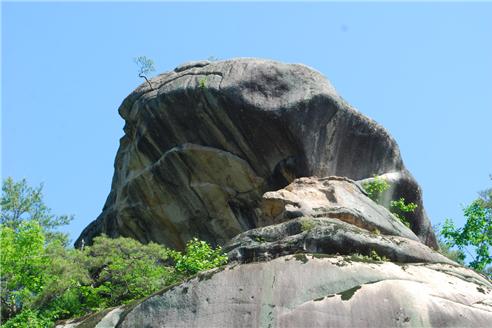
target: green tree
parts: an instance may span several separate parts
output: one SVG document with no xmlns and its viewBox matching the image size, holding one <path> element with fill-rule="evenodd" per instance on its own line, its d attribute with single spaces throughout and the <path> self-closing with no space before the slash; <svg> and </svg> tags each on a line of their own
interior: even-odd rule
<svg viewBox="0 0 492 328">
<path fill-rule="evenodd" d="M 224 254 L 220 246 L 214 249 L 209 244 L 204 241 L 201 241 L 196 238 L 194 238 L 188 242 L 186 246 L 185 253 L 173 252 L 173 256 L 175 263 L 176 270 L 186 275 L 192 275 L 204 270 L 212 269 L 227 263 L 227 255 Z"/>
<path fill-rule="evenodd" d="M 410 202 L 411 203 L 406 203 L 404 198 L 402 196 L 399 200 L 395 201 L 394 200 L 390 202 L 390 207 L 391 211 L 402 223 L 408 227 L 410 227 L 410 222 L 406 216 L 405 217 L 405 213 L 412 213 L 418 206 L 417 204 Z"/>
<path fill-rule="evenodd" d="M 375 174 L 371 181 L 363 183 L 362 186 L 370 198 L 375 202 L 381 205 L 384 192 L 390 188 L 390 184 L 386 180 L 386 179 L 376 175 Z M 407 204 L 405 200 L 402 196 L 399 200 L 391 200 L 388 208 L 393 215 L 402 222 L 405 226 L 410 227 L 410 220 L 406 217 L 406 213 L 410 213 L 414 212 L 418 205 L 411 202 Z"/>
<path fill-rule="evenodd" d="M 26 310 L 21 313 L 1 326 L 3 328 L 44 328 L 51 327 L 55 324 L 50 319 L 43 317 L 38 311 Z"/>
<path fill-rule="evenodd" d="M 144 78 L 149 85 L 152 90 L 153 90 L 152 83 L 148 80 L 147 75 L 155 71 L 154 64 L 153 60 L 144 56 L 139 56 L 135 58 L 134 59 L 135 64 L 136 63 L 139 68 L 138 75 L 140 78 Z"/>
<path fill-rule="evenodd" d="M 482 272 L 492 278 L 492 266 L 488 266 L 492 263 L 491 251 L 492 247 L 492 187 L 483 191 L 479 192 L 479 197 L 469 205 L 463 208 L 463 212 L 466 222 L 464 226 L 460 228 L 456 227 L 454 223 L 451 219 L 446 219 L 440 233 L 443 238 L 444 244 L 449 248 L 456 247 L 464 256 L 464 252 L 468 253 L 473 260 L 469 264 L 469 266 Z M 492 181 L 492 174 L 490 178 Z"/>
<path fill-rule="evenodd" d="M 135 240 L 128 238 L 111 239 L 105 236 L 96 237 L 92 245 L 79 249 L 68 248 L 63 238 L 53 238 L 57 224 L 67 222 L 54 216 L 42 201 L 41 187 L 35 189 L 28 187 L 26 182 L 15 183 L 8 178 L 4 184 L 2 199 L 2 221 L 0 225 L 0 294 L 1 322 L 6 321 L 4 327 L 50 327 L 56 320 L 70 318 L 107 307 L 120 305 L 149 295 L 169 285 L 180 281 L 191 275 L 226 263 L 227 259 L 219 247 L 215 249 L 205 242 L 194 239 L 188 243 L 185 255 L 154 243 L 144 245 Z"/>
<path fill-rule="evenodd" d="M 74 217 L 66 215 L 57 216 L 51 213 L 51 209 L 45 205 L 42 192 L 43 186 L 42 184 L 35 188 L 30 187 L 25 179 L 15 182 L 10 176 L 2 182 L 2 194 L 0 198 L 1 211 L 0 218 L 0 223 L 4 226 L 9 227 L 16 231 L 18 230 L 21 223 L 28 221 L 37 221 L 45 231 L 47 240 L 59 239 L 68 243 L 68 235 L 55 231 L 60 226 L 68 224 Z"/>
<path fill-rule="evenodd" d="M 445 239 L 446 244 L 450 247 L 456 246 L 461 251 L 466 251 L 473 259 L 469 264 L 470 267 L 480 271 L 484 270 L 486 266 L 492 263 L 492 258 L 490 254 L 490 250 L 492 246 L 492 209 L 483 205 L 483 201 L 479 199 L 464 208 L 463 211 L 466 221 L 465 225 L 461 228 L 457 228 L 451 219 L 446 219 L 441 232 L 442 235 Z M 473 251 L 468 248 L 471 247 Z"/>
<path fill-rule="evenodd" d="M 464 252 L 463 251 L 458 249 L 454 249 L 441 238 L 438 238 L 439 252 L 443 255 L 452 260 L 460 264 L 465 265 L 465 260 L 466 256 Z"/>
<path fill-rule="evenodd" d="M 369 197 L 370 198 L 375 202 L 380 203 L 381 201 L 381 197 L 386 190 L 390 188 L 390 186 L 386 179 L 380 177 L 376 175 L 375 174 L 372 181 L 366 182 L 363 185 L 364 190 L 366 191 Z"/>
<path fill-rule="evenodd" d="M 95 238 L 92 246 L 85 247 L 82 252 L 81 262 L 88 270 L 92 282 L 91 286 L 102 302 L 97 307 L 113 306 L 146 296 L 180 280 L 181 277 L 169 263 L 171 250 L 154 243 L 144 245 L 133 239 L 123 237 L 112 239 L 105 236 Z"/>
<path fill-rule="evenodd" d="M 44 269 L 48 259 L 45 252 L 45 238 L 42 227 L 35 221 L 20 223 L 15 231 L 12 227 L 0 225 L 0 258 L 1 288 L 0 293 L 1 315 L 2 319 L 8 319 L 14 316 L 21 311 L 26 304 L 32 303 L 34 295 L 38 294 L 43 289 L 45 277 Z"/>
</svg>

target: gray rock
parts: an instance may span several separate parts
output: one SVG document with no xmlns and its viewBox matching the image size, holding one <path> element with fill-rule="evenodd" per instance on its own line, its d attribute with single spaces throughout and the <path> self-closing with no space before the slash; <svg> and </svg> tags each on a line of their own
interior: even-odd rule
<svg viewBox="0 0 492 328">
<path fill-rule="evenodd" d="M 262 213 L 258 226 L 265 226 L 286 221 L 298 217 L 306 216 L 313 217 L 327 217 L 336 218 L 340 220 L 370 231 L 378 231 L 383 234 L 400 236 L 419 241 L 416 235 L 384 207 L 371 200 L 360 186 L 350 179 L 342 177 L 311 178 L 298 178 L 283 189 L 265 193 L 262 198 Z"/>
<path fill-rule="evenodd" d="M 73 328 L 77 327 L 84 328 L 112 328 L 116 326 L 125 312 L 125 306 L 120 306 L 115 308 L 109 308 L 97 313 L 90 314 L 81 318 L 75 319 L 66 320 L 59 323 L 54 328 Z"/>
<path fill-rule="evenodd" d="M 354 254 L 377 258 L 384 257 L 395 262 L 404 263 L 427 262 L 457 264 L 418 241 L 398 236 L 376 234 L 337 219 L 325 218 L 302 217 L 279 224 L 247 231 L 237 236 L 224 246 L 224 251 L 228 252 L 229 260 L 242 263 L 266 260 L 289 254 L 302 253 L 337 254 L 347 255 Z"/>
<path fill-rule="evenodd" d="M 263 193 L 285 187 L 297 177 L 338 175 L 357 180 L 368 178 L 375 174 L 398 173 L 393 198 L 403 196 L 419 205 L 419 211 L 413 219 L 412 229 L 423 242 L 432 247 L 438 247 L 423 207 L 420 189 L 403 164 L 396 142 L 383 128 L 348 105 L 322 75 L 307 66 L 256 59 L 234 59 L 225 61 L 187 63 L 170 72 L 151 79 L 152 88 L 145 82 L 124 100 L 118 111 L 126 123 L 115 162 L 115 171 L 109 196 L 99 217 L 83 231 L 75 244 L 90 243 L 93 237 L 102 233 L 112 236 L 131 236 L 143 242 L 154 241 L 180 249 L 192 235 L 219 245 L 239 232 L 257 226 L 260 212 L 254 208 Z"/>
<path fill-rule="evenodd" d="M 412 264 L 398 265 L 390 262 L 358 261 L 345 256 L 319 257 L 308 255 L 289 255 L 271 261 L 231 266 L 203 273 L 186 282 L 145 299 L 132 306 L 127 306 L 124 313 L 119 316 L 118 327 L 211 327 L 378 327 L 489 327 L 492 319 L 492 284 L 483 277 L 468 269 L 448 264 Z M 88 324 L 84 327 L 95 327 Z"/>
</svg>

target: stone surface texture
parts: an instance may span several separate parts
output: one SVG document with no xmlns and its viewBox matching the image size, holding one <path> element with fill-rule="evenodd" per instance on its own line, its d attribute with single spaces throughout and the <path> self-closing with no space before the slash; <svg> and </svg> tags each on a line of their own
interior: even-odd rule
<svg viewBox="0 0 492 328">
<path fill-rule="evenodd" d="M 409 263 L 424 262 L 456 264 L 432 249 L 413 239 L 391 235 L 382 235 L 373 233 L 336 219 L 303 217 L 298 219 L 290 220 L 284 223 L 250 230 L 240 234 L 225 245 L 224 250 L 228 252 L 230 261 L 237 261 L 242 263 L 263 260 L 269 260 L 283 255 L 299 253 L 338 254 L 350 255 L 351 254 L 358 254 L 371 257 L 371 252 L 380 257 L 385 257 L 389 260 L 401 263 Z"/>
<path fill-rule="evenodd" d="M 144 83 L 125 99 L 119 110 L 126 123 L 115 163 L 115 172 L 110 193 L 100 216 L 84 230 L 76 244 L 88 243 L 98 234 L 133 237 L 143 242 L 154 241 L 180 250 L 194 236 L 223 246 L 229 257 L 229 265 L 205 272 L 139 301 L 59 324 L 58 328 L 211 327 L 489 327 L 492 320 L 492 283 L 484 277 L 457 264 L 435 251 L 436 240 L 423 206 L 421 190 L 403 164 L 396 143 L 382 127 L 362 115 L 342 100 L 324 77 L 306 66 L 256 59 L 234 59 L 229 61 L 188 63 L 150 80 L 152 87 Z M 391 201 L 402 198 L 419 206 L 409 217 L 410 227 L 406 226 L 388 210 Z M 374 174 L 385 179 L 391 186 L 380 198 L 381 205 L 371 200 L 361 186 L 375 179 Z"/>
<path fill-rule="evenodd" d="M 117 317 L 108 312 L 103 316 L 109 324 L 103 327 L 133 328 L 138 327 L 200 327 L 204 328 L 231 327 L 394 327 L 489 327 L 492 319 L 492 283 L 470 270 L 455 265 L 430 263 L 406 264 L 354 259 L 346 256 L 333 256 L 321 257 L 308 254 L 299 254 L 280 257 L 270 261 L 229 266 L 200 274 L 195 278 L 150 297 L 136 304 L 118 310 L 117 325 L 112 320 Z M 70 327 L 95 327 L 95 323 L 85 324 L 94 318 L 89 318 L 81 322 L 72 322 Z M 61 324 L 57 327 L 68 327 Z"/>
<path fill-rule="evenodd" d="M 283 189 L 265 193 L 262 198 L 259 226 L 265 226 L 290 220 L 297 217 L 306 216 L 315 218 L 320 217 L 328 217 L 335 218 L 369 231 L 378 231 L 384 234 L 402 236 L 410 239 L 419 240 L 417 236 L 383 206 L 379 205 L 370 199 L 360 185 L 349 179 L 342 177 L 333 177 L 317 178 L 312 177 L 297 179 Z"/>
<path fill-rule="evenodd" d="M 103 233 L 113 237 L 124 236 L 132 237 L 144 242 L 154 241 L 181 250 L 188 239 L 197 237 L 215 244 L 224 244 L 237 234 L 262 225 L 261 197 L 266 192 L 281 189 L 299 177 L 336 175 L 356 180 L 369 179 L 374 175 L 390 174 L 394 179 L 389 199 L 403 197 L 419 206 L 410 219 L 412 232 L 428 246 L 437 248 L 436 240 L 424 210 L 420 188 L 403 164 L 396 141 L 382 127 L 347 104 L 323 76 L 307 66 L 259 59 L 234 59 L 214 62 L 203 61 L 184 64 L 174 70 L 151 79 L 152 88 L 145 82 L 127 97 L 118 110 L 125 121 L 124 133 L 115 160 L 115 170 L 110 193 L 99 217 L 86 228 L 76 242 L 77 246 L 90 243 L 93 237 Z M 381 227 L 390 229 L 399 227 Z"/>
</svg>

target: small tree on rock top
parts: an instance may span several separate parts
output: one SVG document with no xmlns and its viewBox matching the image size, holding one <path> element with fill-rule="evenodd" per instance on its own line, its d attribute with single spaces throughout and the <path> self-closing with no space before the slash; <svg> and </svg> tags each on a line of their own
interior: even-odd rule
<svg viewBox="0 0 492 328">
<path fill-rule="evenodd" d="M 134 62 L 138 65 L 139 69 L 138 75 L 140 78 L 144 78 L 147 82 L 152 90 L 153 90 L 152 83 L 148 80 L 147 75 L 150 73 L 155 71 L 154 65 L 154 61 L 151 59 L 145 56 L 139 56 L 135 58 L 134 57 Z"/>
</svg>

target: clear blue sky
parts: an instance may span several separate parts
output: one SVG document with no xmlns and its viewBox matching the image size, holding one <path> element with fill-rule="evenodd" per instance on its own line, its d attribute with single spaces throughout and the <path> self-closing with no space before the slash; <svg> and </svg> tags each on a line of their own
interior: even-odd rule
<svg viewBox="0 0 492 328">
<path fill-rule="evenodd" d="M 324 74 L 348 102 L 386 127 L 399 143 L 405 163 L 423 188 L 425 206 L 434 224 L 449 216 L 462 223 L 461 206 L 476 198 L 476 192 L 491 185 L 488 175 L 492 172 L 492 3 L 213 3 L 10 3 L 2 2 L 2 103 L 2 177 L 27 178 L 32 186 L 45 182 L 46 203 L 58 214 L 75 214 L 75 220 L 68 228 L 72 238 L 76 238 L 84 227 L 99 214 L 109 192 L 113 171 L 113 163 L 124 123 L 116 111 L 121 102 L 140 82 L 133 58 L 141 54 L 153 58 L 158 72 L 171 70 L 180 63 L 214 56 L 223 59 L 234 57 L 260 57 L 309 65 Z"/>
</svg>

